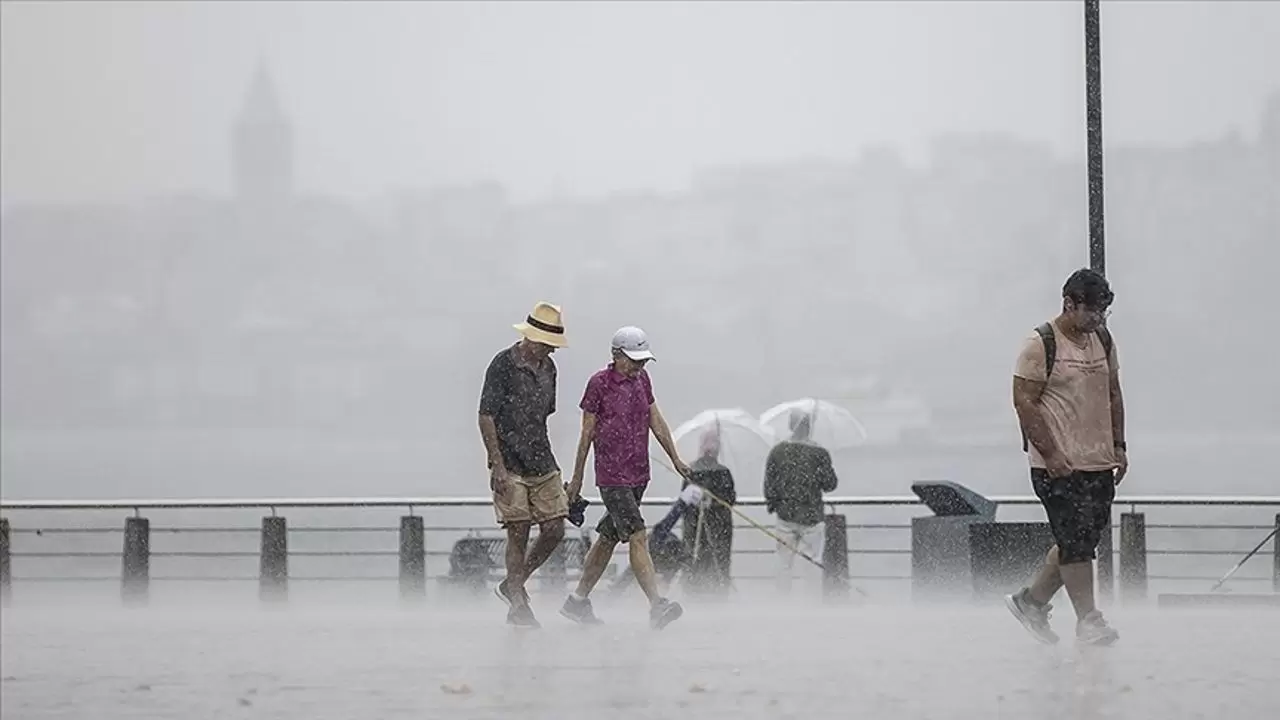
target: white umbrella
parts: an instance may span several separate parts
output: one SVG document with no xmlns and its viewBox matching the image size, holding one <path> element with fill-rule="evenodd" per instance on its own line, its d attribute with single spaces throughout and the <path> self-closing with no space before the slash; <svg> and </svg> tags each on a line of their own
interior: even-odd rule
<svg viewBox="0 0 1280 720">
<path fill-rule="evenodd" d="M 759 419 L 760 424 L 770 429 L 778 438 L 785 439 L 792 437 L 794 417 L 808 418 L 810 426 L 809 441 L 832 451 L 861 446 L 867 439 L 867 431 L 851 412 L 844 408 L 827 401 L 813 398 L 805 398 L 781 403 L 764 412 Z"/>
<path fill-rule="evenodd" d="M 691 464 L 700 456 L 700 446 L 703 435 L 710 432 L 718 433 L 720 443 L 719 462 L 730 469 L 738 482 L 762 477 L 764 465 L 769 451 L 776 442 L 776 438 L 770 429 L 761 425 L 755 416 L 740 408 L 705 410 L 678 426 L 672 435 L 682 459 Z"/>
</svg>

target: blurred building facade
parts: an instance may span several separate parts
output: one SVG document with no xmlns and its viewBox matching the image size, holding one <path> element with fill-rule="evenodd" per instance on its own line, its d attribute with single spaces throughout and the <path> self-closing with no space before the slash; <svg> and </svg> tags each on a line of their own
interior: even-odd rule
<svg viewBox="0 0 1280 720">
<path fill-rule="evenodd" d="M 604 356 L 603 344 L 617 324 L 649 327 L 661 356 L 663 402 L 674 419 L 717 405 L 762 408 L 798 396 L 816 395 L 871 405 L 910 395 L 930 407 L 938 427 L 1010 426 L 1007 382 L 1017 344 L 1033 326 L 1056 311 L 1061 280 L 1088 259 L 1084 162 L 1057 158 L 1044 147 L 1003 136 L 939 137 L 927 167 L 909 167 L 893 149 L 875 148 L 856 160 L 712 169 L 697 175 L 686 193 L 621 195 L 602 200 L 513 204 L 498 184 L 407 192 L 391 199 L 377 218 L 338 200 L 308 195 L 297 186 L 288 105 L 260 67 L 230 128 L 231 189 L 225 197 L 172 197 L 133 207 L 6 206 L 2 219 L 0 412 L 6 430 L 140 426 L 242 427 L 317 424 L 373 432 L 416 432 L 430 407 L 457 414 L 458 440 L 474 441 L 470 418 L 482 370 L 507 328 L 539 298 L 561 302 L 579 344 L 561 356 L 564 407 Z M 1211 414 L 1215 423 L 1275 424 L 1280 416 L 1280 379 L 1262 372 L 1259 405 L 1244 408 L 1231 394 L 1236 362 L 1222 354 L 1268 357 L 1272 270 L 1280 262 L 1280 92 L 1262 110 L 1259 132 L 1181 148 L 1110 148 L 1107 157 L 1109 272 L 1117 288 L 1116 326 L 1140 418 L 1180 427 Z M 1143 368 L 1159 372 L 1162 384 L 1143 379 Z"/>
</svg>

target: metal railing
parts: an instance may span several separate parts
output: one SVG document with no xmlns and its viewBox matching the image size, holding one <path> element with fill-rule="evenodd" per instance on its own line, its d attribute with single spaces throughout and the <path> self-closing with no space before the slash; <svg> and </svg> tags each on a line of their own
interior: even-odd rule
<svg viewBox="0 0 1280 720">
<path fill-rule="evenodd" d="M 151 580 L 214 581 L 242 580 L 259 582 L 263 595 L 283 593 L 289 581 L 398 580 L 404 595 L 423 594 L 428 577 L 448 581 L 450 574 L 428 576 L 426 559 L 451 557 L 452 550 L 426 549 L 425 535 L 497 533 L 495 525 L 426 525 L 421 512 L 454 512 L 467 508 L 491 508 L 490 497 L 276 497 L 270 498 L 50 500 L 0 500 L 0 579 L 6 599 L 17 582 L 119 581 L 126 597 L 144 596 Z M 1219 558 L 1240 559 L 1247 548 L 1147 547 L 1148 531 L 1261 533 L 1273 529 L 1271 524 L 1192 521 L 1147 524 L 1139 508 L 1274 508 L 1280 513 L 1279 496 L 1122 496 L 1113 503 L 1120 516 L 1118 550 L 1111 533 L 1105 533 L 1099 548 L 1098 577 L 1100 592 L 1110 594 L 1118 583 L 1127 598 L 1145 598 L 1149 581 L 1212 582 L 1218 576 L 1172 572 L 1148 573 L 1148 557 Z M 912 522 L 848 522 L 844 511 L 893 508 L 910 511 L 923 505 L 916 496 L 826 497 L 831 513 L 826 517 L 823 559 L 829 586 L 838 588 L 854 581 L 914 582 L 919 580 L 914 543 L 885 547 L 867 540 L 875 533 L 912 533 Z M 289 575 L 289 558 L 399 558 L 399 573 L 378 575 Z M 285 510 L 402 510 L 399 527 L 384 525 L 289 526 L 280 511 Z M 261 510 L 269 512 L 259 527 L 197 525 L 152 527 L 142 511 L 224 511 Z M 181 558 L 210 561 L 258 558 L 260 571 L 255 575 L 151 575 L 151 558 Z M 151 535 L 228 537 L 253 533 L 260 535 L 259 549 L 199 549 L 151 550 Z M 399 547 L 366 549 L 328 546 L 314 550 L 291 548 L 289 538 L 323 534 L 347 536 L 399 532 Z M 119 574 L 35 574 L 28 571 L 47 560 L 119 558 Z M 32 514 L 62 514 L 67 511 L 125 511 L 131 513 L 120 526 L 58 525 Z M 124 534 L 123 550 L 102 546 L 66 549 L 28 547 L 31 538 L 91 537 Z M 849 571 L 849 556 L 867 560 L 912 557 L 912 571 Z M 1280 538 L 1276 539 L 1270 576 L 1247 575 L 1236 579 L 1244 584 L 1268 582 L 1280 593 Z M 1036 506 L 1041 501 L 1031 496 L 994 496 L 987 498 L 1002 507 Z M 746 557 L 773 554 L 772 541 L 750 548 L 735 540 L 734 555 Z M 764 507 L 763 497 L 740 497 L 736 505 L 747 510 Z M 651 497 L 642 500 L 644 506 L 669 506 L 675 498 Z M 751 524 L 737 524 L 735 537 L 756 535 Z M 772 574 L 734 574 L 735 580 L 764 580 Z M 846 540 L 851 531 L 863 536 L 851 544 Z M 602 507 L 598 498 L 588 498 L 596 509 Z"/>
</svg>

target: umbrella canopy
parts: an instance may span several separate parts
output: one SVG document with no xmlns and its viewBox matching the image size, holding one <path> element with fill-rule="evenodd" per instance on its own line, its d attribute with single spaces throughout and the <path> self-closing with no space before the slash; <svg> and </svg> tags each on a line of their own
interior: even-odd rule
<svg viewBox="0 0 1280 720">
<path fill-rule="evenodd" d="M 704 410 L 678 426 L 672 433 L 682 459 L 691 464 L 704 455 L 704 449 L 714 443 L 718 448 L 718 461 L 733 472 L 736 483 L 753 482 L 763 477 L 764 464 L 769 451 L 776 442 L 775 436 L 768 428 L 761 425 L 755 416 L 740 408 Z"/>
<path fill-rule="evenodd" d="M 834 451 L 860 446 L 867 440 L 867 432 L 860 422 L 846 409 L 827 401 L 813 398 L 805 398 L 781 403 L 766 411 L 759 417 L 759 424 L 768 428 L 778 439 L 789 439 L 799 430 L 800 438 Z M 805 423 L 809 432 L 805 438 Z"/>
</svg>

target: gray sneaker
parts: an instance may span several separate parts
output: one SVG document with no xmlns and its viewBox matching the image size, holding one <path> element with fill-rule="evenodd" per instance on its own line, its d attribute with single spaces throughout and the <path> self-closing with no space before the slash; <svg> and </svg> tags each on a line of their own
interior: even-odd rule
<svg viewBox="0 0 1280 720">
<path fill-rule="evenodd" d="M 559 612 L 564 617 L 580 624 L 587 625 L 597 625 L 602 624 L 602 620 L 595 616 L 590 599 L 586 598 L 579 600 L 570 594 Z"/>
<path fill-rule="evenodd" d="M 1118 640 L 1119 635 L 1117 631 L 1109 626 L 1099 611 L 1094 610 L 1078 621 L 1076 631 L 1077 641 L 1083 644 L 1101 646 L 1109 646 Z"/>
<path fill-rule="evenodd" d="M 515 605 L 508 611 L 507 624 L 517 627 L 536 629 L 541 627 L 529 606 L 525 604 L 523 605 Z"/>
<path fill-rule="evenodd" d="M 1046 604 L 1038 607 L 1030 600 L 1028 588 L 1024 588 L 1018 592 L 1005 596 L 1005 603 L 1009 610 L 1021 623 L 1028 632 L 1041 643 L 1049 645 L 1056 644 L 1059 640 L 1059 636 L 1050 628 L 1049 621 L 1052 605 Z"/>
<path fill-rule="evenodd" d="M 508 605 L 509 609 L 518 605 L 513 600 L 508 589 L 508 580 L 504 578 L 495 588 L 494 592 L 498 598 Z M 529 606 L 529 596 L 526 590 L 522 587 L 520 598 L 523 605 Z"/>
<path fill-rule="evenodd" d="M 660 630 L 664 628 L 672 622 L 681 617 L 683 610 L 679 604 L 664 598 L 657 601 L 652 607 L 650 613 L 650 617 L 651 627 L 656 630 Z"/>
</svg>

